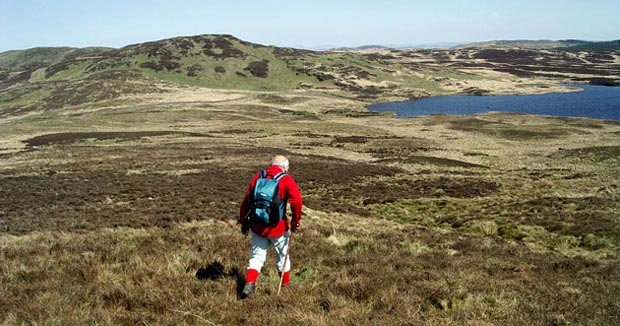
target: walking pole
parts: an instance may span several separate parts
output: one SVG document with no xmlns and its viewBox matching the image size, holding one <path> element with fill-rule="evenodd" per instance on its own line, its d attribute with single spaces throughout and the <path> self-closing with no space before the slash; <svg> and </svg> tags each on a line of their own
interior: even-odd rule
<svg viewBox="0 0 620 326">
<path fill-rule="evenodd" d="M 293 235 L 293 232 L 291 232 L 291 233 L 288 240 L 287 247 L 287 251 L 285 257 L 283 266 L 282 270 L 279 284 L 277 294 L 277 296 L 279 296 L 281 289 L 283 281 L 285 271 L 286 263 L 288 260 L 289 255 L 291 248 L 291 243 Z"/>
</svg>

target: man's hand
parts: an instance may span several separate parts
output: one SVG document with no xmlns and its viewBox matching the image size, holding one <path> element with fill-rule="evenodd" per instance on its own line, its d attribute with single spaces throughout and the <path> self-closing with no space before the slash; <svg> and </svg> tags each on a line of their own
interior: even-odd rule
<svg viewBox="0 0 620 326">
<path fill-rule="evenodd" d="M 290 230 L 291 228 L 291 232 L 296 232 L 299 228 L 301 225 L 302 224 L 298 221 L 296 222 L 292 222 L 291 225 Z"/>
<path fill-rule="evenodd" d="M 242 234 L 247 236 L 249 233 L 250 226 L 249 219 L 246 218 L 242 220 L 238 220 L 237 223 L 241 224 L 241 232 Z"/>
<path fill-rule="evenodd" d="M 242 234 L 247 236 L 249 233 L 249 225 L 245 223 L 242 223 L 241 228 L 241 230 Z"/>
</svg>

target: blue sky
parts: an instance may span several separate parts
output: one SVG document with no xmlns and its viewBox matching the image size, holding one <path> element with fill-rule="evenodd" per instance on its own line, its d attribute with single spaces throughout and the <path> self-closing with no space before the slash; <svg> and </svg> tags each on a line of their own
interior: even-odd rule
<svg viewBox="0 0 620 326">
<path fill-rule="evenodd" d="M 337 46 L 356 46 L 372 44 L 391 45 L 406 45 L 445 42 L 467 42 L 500 39 L 566 39 L 605 40 L 620 39 L 620 0 L 496 0 L 391 1 L 349 0 L 278 1 L 274 0 L 176 0 L 172 1 L 114 0 L 99 1 L 83 0 L 0 0 L 0 52 L 13 49 L 22 49 L 40 46 L 66 46 L 77 47 L 96 46 L 121 47 L 127 45 L 177 36 L 220 33 L 231 34 L 248 41 L 262 44 L 306 48 L 321 48 Z"/>
</svg>

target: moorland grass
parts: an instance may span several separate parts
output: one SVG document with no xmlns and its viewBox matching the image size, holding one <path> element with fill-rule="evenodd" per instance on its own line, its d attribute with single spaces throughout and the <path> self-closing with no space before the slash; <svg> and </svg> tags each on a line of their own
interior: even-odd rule
<svg viewBox="0 0 620 326">
<path fill-rule="evenodd" d="M 10 121 L 1 126 L 23 144 L 1 158 L 0 176 L 4 183 L 1 214 L 4 230 L 0 238 L 0 303 L 4 324 L 292 324 L 582 324 L 605 325 L 617 323 L 620 309 L 614 294 L 620 291 L 617 229 L 618 168 L 610 155 L 617 146 L 615 123 L 596 122 L 596 127 L 582 126 L 588 133 L 573 134 L 574 124 L 564 126 L 555 119 L 491 114 L 478 117 L 482 122 L 502 118 L 502 125 L 538 129 L 542 120 L 565 132 L 548 139 L 521 138 L 509 141 L 480 130 L 496 128 L 496 123 L 480 123 L 475 131 L 453 129 L 460 119 L 447 116 L 403 120 L 381 116 L 353 117 L 315 113 L 318 119 L 310 121 L 288 111 L 309 109 L 305 100 L 292 109 L 282 97 L 262 95 L 263 105 L 247 105 L 245 99 L 205 105 L 170 104 L 155 111 L 129 107 L 65 116 L 47 115 L 46 121 Z M 298 181 L 306 199 L 305 218 L 293 244 L 293 289 L 276 296 L 278 278 L 271 255 L 261 276 L 255 298 L 238 300 L 248 253 L 248 239 L 242 236 L 234 222 L 237 206 L 248 180 L 276 148 L 285 148 L 292 161 L 291 173 Z M 29 150 L 24 141 L 48 134 L 103 135 L 124 130 L 117 138 L 79 139 L 68 143 L 50 142 Z M 418 155 L 483 163 L 485 167 L 444 165 L 441 160 L 427 160 L 414 164 L 399 162 Z M 233 185 L 224 187 L 213 178 L 224 166 Z M 573 163 L 579 157 L 597 158 Z M 45 203 L 26 198 L 48 198 Z M 542 151 L 540 145 L 554 144 Z"/>
</svg>

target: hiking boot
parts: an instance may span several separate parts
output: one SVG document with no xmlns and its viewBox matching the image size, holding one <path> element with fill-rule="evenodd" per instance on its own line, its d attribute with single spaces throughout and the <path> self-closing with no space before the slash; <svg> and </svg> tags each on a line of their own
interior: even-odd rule
<svg viewBox="0 0 620 326">
<path fill-rule="evenodd" d="M 245 284 L 245 285 L 242 292 L 242 298 L 246 298 L 251 296 L 255 291 L 255 283 L 249 282 Z"/>
</svg>

